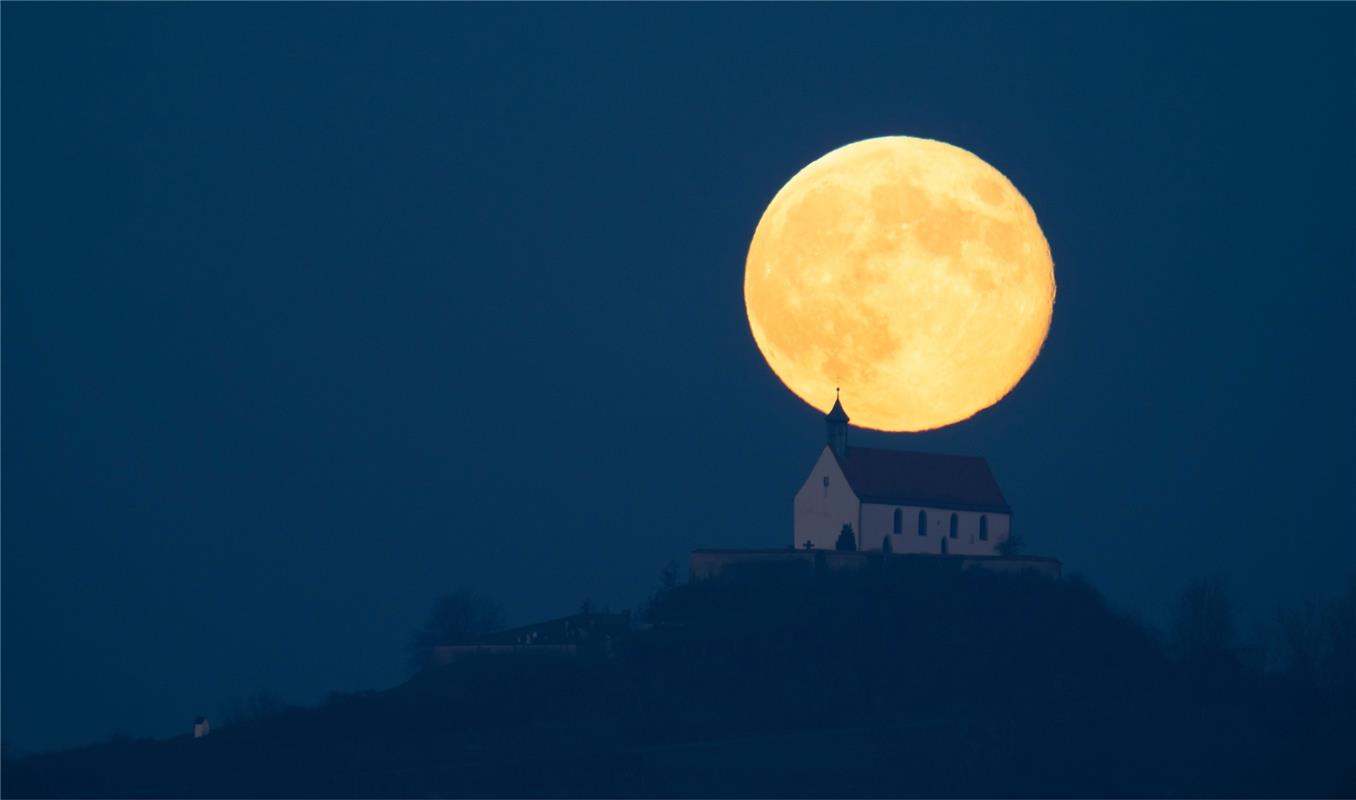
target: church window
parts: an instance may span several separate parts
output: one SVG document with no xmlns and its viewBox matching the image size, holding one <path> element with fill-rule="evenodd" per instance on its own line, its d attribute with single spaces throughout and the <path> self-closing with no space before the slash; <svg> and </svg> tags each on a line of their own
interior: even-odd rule
<svg viewBox="0 0 1356 800">
<path fill-rule="evenodd" d="M 918 513 L 918 536 L 927 536 L 927 516 L 926 511 L 920 510 Z"/>
<path fill-rule="evenodd" d="M 949 532 L 949 537 L 955 539 L 958 535 L 958 516 L 955 512 L 950 515 Z"/>
<path fill-rule="evenodd" d="M 893 533 L 898 534 L 902 533 L 903 515 L 901 509 L 896 508 L 893 513 Z"/>
<path fill-rule="evenodd" d="M 980 519 L 980 524 L 979 537 L 981 541 L 987 541 L 989 537 L 988 534 L 988 521 L 986 515 L 982 515 Z"/>
</svg>

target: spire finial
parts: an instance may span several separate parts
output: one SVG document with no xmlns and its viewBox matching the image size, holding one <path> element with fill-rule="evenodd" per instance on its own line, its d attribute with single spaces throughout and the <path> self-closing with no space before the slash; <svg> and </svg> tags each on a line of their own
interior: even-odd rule
<svg viewBox="0 0 1356 800">
<path fill-rule="evenodd" d="M 848 421 L 848 417 L 842 406 L 841 399 L 841 391 L 836 387 L 835 394 L 835 402 L 827 416 L 832 420 L 846 422 Z"/>
</svg>

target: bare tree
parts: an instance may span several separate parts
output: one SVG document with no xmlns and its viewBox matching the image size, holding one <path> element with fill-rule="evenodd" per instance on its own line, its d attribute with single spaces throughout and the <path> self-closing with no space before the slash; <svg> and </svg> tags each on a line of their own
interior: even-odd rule
<svg viewBox="0 0 1356 800">
<path fill-rule="evenodd" d="M 417 672 L 432 665 L 434 648 L 440 645 L 462 644 L 503 627 L 502 615 L 498 604 L 489 598 L 470 590 L 460 590 L 440 596 L 436 601 L 425 624 L 412 637 L 410 645 L 411 665 Z"/>
<path fill-rule="evenodd" d="M 1323 661 L 1324 672 L 1330 686 L 1346 694 L 1350 699 L 1356 699 L 1356 576 L 1348 579 L 1345 592 L 1330 602 L 1325 609 L 1323 616 L 1324 639 L 1326 644 Z"/>
<path fill-rule="evenodd" d="M 1322 633 L 1317 605 L 1311 601 L 1297 608 L 1280 610 L 1278 614 L 1278 635 L 1275 652 L 1282 670 L 1297 680 L 1310 683 L 1316 679 L 1322 659 Z"/>
<path fill-rule="evenodd" d="M 660 573 L 660 585 L 645 603 L 643 607 L 643 615 L 647 621 L 652 621 L 663 617 L 665 604 L 670 601 L 678 584 L 678 565 L 676 561 L 670 559 Z"/>
<path fill-rule="evenodd" d="M 235 697 L 222 704 L 220 711 L 220 717 L 223 725 L 232 725 L 253 720 L 266 718 L 278 714 L 286 708 L 286 704 L 275 694 L 266 688 L 259 688 Z"/>
<path fill-rule="evenodd" d="M 1234 633 L 1231 604 L 1221 582 L 1217 580 L 1199 580 L 1188 586 L 1179 599 L 1171 630 L 1171 643 L 1176 654 L 1184 660 L 1197 662 L 1215 660 L 1230 655 L 1234 642 Z"/>
<path fill-rule="evenodd" d="M 661 573 L 660 591 L 666 591 L 671 590 L 676 587 L 678 580 L 678 563 L 674 560 L 670 560 L 666 564 Z"/>
<path fill-rule="evenodd" d="M 1321 603 L 1311 601 L 1295 609 L 1283 609 L 1279 614 L 1277 653 L 1280 667 L 1293 678 L 1300 681 L 1356 696 L 1356 578 L 1352 578 L 1341 595 Z"/>
</svg>

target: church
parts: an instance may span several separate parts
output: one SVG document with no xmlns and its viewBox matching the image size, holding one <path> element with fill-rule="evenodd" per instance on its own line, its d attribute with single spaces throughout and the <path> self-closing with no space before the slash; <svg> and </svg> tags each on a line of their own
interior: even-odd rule
<svg viewBox="0 0 1356 800">
<path fill-rule="evenodd" d="M 827 442 L 794 498 L 792 539 L 780 549 L 696 549 L 690 554 L 690 580 L 704 580 L 771 570 L 812 579 L 842 571 L 924 564 L 1009 573 L 1032 573 L 1057 580 L 1063 567 L 1057 558 L 1016 553 L 1012 536 L 1012 512 L 985 458 L 849 446 L 848 441 L 849 418 L 839 398 L 826 417 Z"/>
<path fill-rule="evenodd" d="M 998 555 L 1010 534 L 1012 512 L 984 458 L 848 446 L 847 435 L 849 419 L 839 398 L 826 418 L 827 443 L 794 500 L 793 547 L 808 549 L 837 549 L 845 524 L 853 530 L 853 549 L 903 554 L 916 553 L 967 555 Z"/>
</svg>

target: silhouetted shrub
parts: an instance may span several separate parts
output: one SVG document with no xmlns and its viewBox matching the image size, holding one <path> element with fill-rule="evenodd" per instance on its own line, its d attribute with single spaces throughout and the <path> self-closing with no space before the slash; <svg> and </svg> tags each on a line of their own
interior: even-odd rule
<svg viewBox="0 0 1356 800">
<path fill-rule="evenodd" d="M 856 541 L 852 526 L 849 524 L 844 524 L 836 541 L 835 548 L 838 551 L 857 551 Z"/>
</svg>

